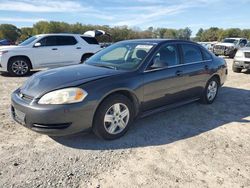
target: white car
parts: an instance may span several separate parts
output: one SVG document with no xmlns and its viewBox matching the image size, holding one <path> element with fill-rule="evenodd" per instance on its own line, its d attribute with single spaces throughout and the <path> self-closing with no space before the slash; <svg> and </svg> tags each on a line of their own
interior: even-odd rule
<svg viewBox="0 0 250 188">
<path fill-rule="evenodd" d="M 96 38 L 92 36 L 87 33 L 83 35 L 77 34 L 44 34 L 38 35 L 31 37 L 23 42 L 17 46 L 12 46 L 0 47 L 0 71 L 8 72 L 12 75 L 17 76 L 22 76 L 27 74 L 31 69 L 52 68 L 71 65 L 78 64 L 83 62 L 92 55 L 101 49 Z"/>
</svg>

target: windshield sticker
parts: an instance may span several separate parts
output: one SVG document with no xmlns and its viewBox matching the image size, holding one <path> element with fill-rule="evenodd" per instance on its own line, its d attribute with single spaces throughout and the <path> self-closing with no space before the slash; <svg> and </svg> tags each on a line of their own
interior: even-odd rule
<svg viewBox="0 0 250 188">
<path fill-rule="evenodd" d="M 137 45 L 136 48 L 137 50 L 137 48 L 150 50 L 153 46 L 154 45 Z"/>
</svg>

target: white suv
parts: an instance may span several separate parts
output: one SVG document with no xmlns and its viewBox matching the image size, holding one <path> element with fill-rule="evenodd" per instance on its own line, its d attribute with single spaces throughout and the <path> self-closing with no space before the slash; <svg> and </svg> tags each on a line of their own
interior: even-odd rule
<svg viewBox="0 0 250 188">
<path fill-rule="evenodd" d="M 51 68 L 64 66 L 82 63 L 82 62 L 101 49 L 95 37 L 87 36 L 89 35 L 69 34 L 42 34 L 31 37 L 23 42 L 17 46 L 12 46 L 0 47 L 0 71 L 8 72 L 12 75 L 17 76 L 22 76 L 27 74 L 32 69 Z"/>
</svg>

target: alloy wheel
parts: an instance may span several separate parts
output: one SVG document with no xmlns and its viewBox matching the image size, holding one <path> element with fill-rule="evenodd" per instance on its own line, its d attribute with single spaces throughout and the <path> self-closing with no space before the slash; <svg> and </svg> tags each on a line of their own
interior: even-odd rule
<svg viewBox="0 0 250 188">
<path fill-rule="evenodd" d="M 14 62 L 13 61 L 11 68 L 13 72 L 17 75 L 24 75 L 28 72 L 29 68 L 27 62 L 26 62 L 22 60 L 18 60 Z"/>
<path fill-rule="evenodd" d="M 212 101 L 215 97 L 217 93 L 218 87 L 218 85 L 216 81 L 212 80 L 209 84 L 207 90 L 207 99 L 210 101 Z"/>
<path fill-rule="evenodd" d="M 110 134 L 118 134 L 123 131 L 126 127 L 129 121 L 129 119 L 130 113 L 128 108 L 125 104 L 121 103 L 116 103 L 110 107 L 105 114 L 104 119 L 104 127 L 106 131 Z"/>
</svg>

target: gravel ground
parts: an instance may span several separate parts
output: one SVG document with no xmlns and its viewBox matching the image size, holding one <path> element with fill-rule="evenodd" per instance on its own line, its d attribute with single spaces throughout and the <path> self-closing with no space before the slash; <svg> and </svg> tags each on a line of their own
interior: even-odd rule
<svg viewBox="0 0 250 188">
<path fill-rule="evenodd" d="M 23 83 L 28 78 L 17 78 L 0 75 L 0 159 L 0 187 L 125 187 L 223 187 L 250 187 L 250 73 L 246 72 L 240 74 L 232 73 L 231 68 L 232 60 L 227 60 L 229 67 L 229 75 L 226 83 L 221 90 L 215 103 L 211 105 L 204 105 L 197 103 L 190 104 L 179 108 L 138 120 L 125 136 L 118 140 L 112 141 L 101 141 L 92 134 L 80 134 L 72 136 L 56 138 L 35 133 L 19 125 L 11 120 L 9 111 L 10 103 L 10 95 L 12 91 Z"/>
</svg>

